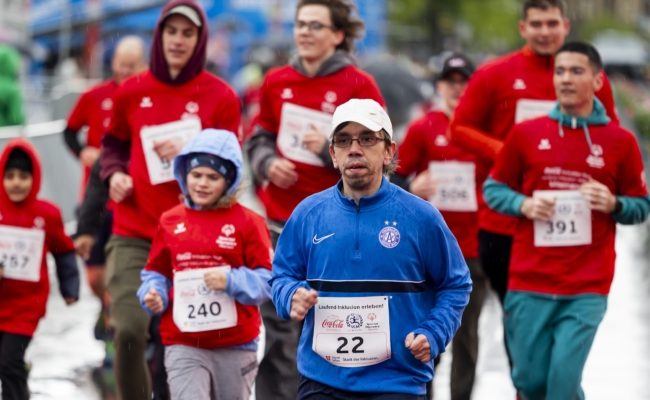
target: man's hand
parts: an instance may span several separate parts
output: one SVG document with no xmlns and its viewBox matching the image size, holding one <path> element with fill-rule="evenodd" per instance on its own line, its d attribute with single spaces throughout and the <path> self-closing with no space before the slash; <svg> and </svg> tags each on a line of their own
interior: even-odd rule
<svg viewBox="0 0 650 400">
<path fill-rule="evenodd" d="M 210 270 L 204 273 L 204 281 L 207 287 L 212 290 L 221 291 L 225 290 L 228 281 L 227 272 L 221 269 L 213 269 L 215 270 Z"/>
<path fill-rule="evenodd" d="M 109 180 L 109 195 L 111 199 L 117 203 L 122 202 L 126 197 L 130 196 L 133 190 L 133 179 L 127 174 L 119 171 L 114 173 L 111 176 Z"/>
<path fill-rule="evenodd" d="M 81 151 L 79 155 L 80 162 L 85 166 L 89 168 L 93 166 L 98 159 L 100 155 L 100 149 L 90 146 L 85 146 Z"/>
<path fill-rule="evenodd" d="M 434 196 L 436 191 L 436 187 L 435 183 L 428 170 L 425 170 L 417 175 L 413 180 L 410 185 L 410 189 L 411 193 L 423 199 L 428 200 Z"/>
<path fill-rule="evenodd" d="M 292 320 L 301 321 L 303 320 L 308 312 L 318 301 L 318 292 L 312 289 L 307 290 L 307 289 L 301 287 L 296 290 L 292 298 L 291 305 L 290 317 Z"/>
<path fill-rule="evenodd" d="M 95 240 L 94 236 L 87 234 L 83 234 L 74 239 L 74 244 L 76 252 L 84 261 L 88 260 L 90 257 L 91 250 L 95 243 Z"/>
<path fill-rule="evenodd" d="M 528 218 L 532 220 L 536 220 L 549 221 L 553 217 L 555 210 L 555 199 L 537 197 L 539 198 L 527 197 L 522 204 L 521 209 L 522 214 Z"/>
<path fill-rule="evenodd" d="M 172 160 L 179 154 L 182 149 L 183 145 L 182 141 L 178 139 L 168 139 L 166 140 L 158 141 L 154 141 L 153 145 L 153 149 L 156 153 L 160 159 L 163 164 L 171 163 Z"/>
<path fill-rule="evenodd" d="M 163 311 L 163 302 L 161 297 L 155 289 L 151 288 L 148 293 L 145 294 L 144 299 L 145 306 L 154 314 L 158 314 Z"/>
<path fill-rule="evenodd" d="M 428 363 L 431 359 L 431 350 L 430 345 L 425 335 L 415 335 L 412 331 L 406 336 L 405 343 L 405 347 L 410 350 L 414 357 L 418 360 L 424 363 Z"/>
<path fill-rule="evenodd" d="M 604 213 L 611 213 L 614 211 L 616 204 L 616 197 L 611 192 L 607 186 L 591 178 L 588 182 L 586 182 L 580 186 L 579 191 L 586 200 L 590 209 L 603 212 Z"/>
<path fill-rule="evenodd" d="M 309 130 L 303 137 L 302 144 L 304 148 L 317 155 L 321 154 L 328 143 L 326 136 L 315 126 L 310 124 Z"/>
<path fill-rule="evenodd" d="M 275 185 L 283 189 L 287 189 L 294 185 L 298 179 L 298 175 L 295 169 L 295 164 L 288 160 L 283 158 L 275 158 L 270 162 L 267 173 L 268 179 Z"/>
</svg>

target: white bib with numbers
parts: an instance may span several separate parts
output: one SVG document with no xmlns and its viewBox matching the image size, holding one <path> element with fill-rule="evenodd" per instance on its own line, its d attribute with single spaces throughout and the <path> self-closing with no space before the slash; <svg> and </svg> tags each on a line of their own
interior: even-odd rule
<svg viewBox="0 0 650 400">
<path fill-rule="evenodd" d="M 152 185 L 168 182 L 174 180 L 172 164 L 172 160 L 162 160 L 154 150 L 155 143 L 170 140 L 175 140 L 180 142 L 183 146 L 201 131 L 201 122 L 199 118 L 188 118 L 163 124 L 152 126 L 143 127 L 140 132 L 141 140 L 150 181 Z"/>
<path fill-rule="evenodd" d="M 324 166 L 322 159 L 317 155 L 303 146 L 303 140 L 306 133 L 314 127 L 326 136 L 331 128 L 332 115 L 326 113 L 290 103 L 284 103 L 281 112 L 281 120 L 278 135 L 277 144 L 279 149 L 286 158 L 295 161 L 317 166 Z"/>
<path fill-rule="evenodd" d="M 174 293 L 173 316 L 174 323 L 183 332 L 199 332 L 229 328 L 237 325 L 237 314 L 235 300 L 225 292 L 211 290 L 206 287 L 204 280 L 204 274 L 212 268 L 179 271 L 174 274 Z M 223 268 L 227 271 L 231 270 L 229 266 L 215 267 L 216 268 Z"/>
<path fill-rule="evenodd" d="M 43 250 L 45 239 L 45 232 L 39 229 L 25 228 L 4 225 L 0 225 L 0 262 L 4 267 L 4 274 L 3 278 L 34 282 L 38 282 L 40 278 L 41 265 Z"/>
<path fill-rule="evenodd" d="M 546 100 L 522 99 L 517 101 L 515 115 L 515 124 L 517 124 L 527 120 L 532 119 L 546 115 L 554 108 L 556 101 Z"/>
<path fill-rule="evenodd" d="M 589 245 L 592 241 L 592 237 L 591 212 L 586 201 L 579 191 L 575 190 L 542 190 L 533 192 L 533 197 L 551 198 L 555 199 L 555 211 L 551 221 L 534 221 L 534 243 L 536 247 L 561 247 L 566 246 Z"/>
<path fill-rule="evenodd" d="M 390 326 L 388 304 L 388 299 L 385 295 L 372 297 L 319 297 L 315 310 L 313 341 L 312 350 L 332 364 L 342 367 L 357 367 L 375 365 L 391 358 Z"/>
<path fill-rule="evenodd" d="M 436 191 L 430 202 L 435 205 L 438 209 L 445 211 L 468 212 L 477 211 L 477 204 L 475 180 L 475 166 L 472 162 L 449 161 L 439 162 L 433 161 L 429 163 L 429 173 L 431 177 L 435 182 Z"/>
</svg>

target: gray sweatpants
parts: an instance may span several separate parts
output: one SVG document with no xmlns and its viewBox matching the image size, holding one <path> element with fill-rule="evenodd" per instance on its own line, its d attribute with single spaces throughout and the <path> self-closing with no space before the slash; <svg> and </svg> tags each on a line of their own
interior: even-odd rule
<svg viewBox="0 0 650 400">
<path fill-rule="evenodd" d="M 249 400 L 252 388 L 258 368 L 256 352 L 229 348 L 217 349 L 203 349 L 181 345 L 165 346 L 165 363 L 172 400 L 194 400 L 198 399 L 223 400 Z"/>
</svg>

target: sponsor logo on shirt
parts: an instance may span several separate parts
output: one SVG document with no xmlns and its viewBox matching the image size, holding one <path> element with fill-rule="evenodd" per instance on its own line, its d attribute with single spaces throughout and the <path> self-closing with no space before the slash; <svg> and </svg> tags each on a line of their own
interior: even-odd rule
<svg viewBox="0 0 650 400">
<path fill-rule="evenodd" d="M 153 107 L 153 104 L 150 97 L 146 96 L 142 98 L 140 104 L 140 108 L 149 108 Z"/>
<path fill-rule="evenodd" d="M 524 90 L 526 89 L 526 85 L 522 78 L 516 78 L 513 84 L 513 89 L 518 90 Z"/>
<path fill-rule="evenodd" d="M 34 218 L 33 225 L 35 228 L 42 229 L 45 227 L 45 221 L 43 217 L 38 216 Z"/>
<path fill-rule="evenodd" d="M 597 144 L 593 144 L 591 147 L 591 154 L 587 157 L 586 161 L 589 166 L 593 168 L 603 168 L 605 165 L 604 158 L 602 157 L 603 153 L 603 147 Z"/>
<path fill-rule="evenodd" d="M 436 136 L 434 142 L 435 146 L 442 147 L 448 146 L 449 142 L 446 136 L 441 134 Z"/>
<path fill-rule="evenodd" d="M 190 252 L 183 252 L 185 253 L 181 253 L 177 254 L 176 259 L 178 261 L 187 261 L 191 260 L 192 256 L 192 253 Z"/>
<path fill-rule="evenodd" d="M 327 239 L 335 235 L 335 233 L 332 233 L 321 237 L 317 237 L 317 234 L 315 234 L 312 240 L 312 243 L 317 245 L 318 244 Z"/>
<path fill-rule="evenodd" d="M 195 114 L 199 111 L 199 107 L 198 103 L 194 102 L 195 101 L 191 101 L 187 103 L 185 107 L 186 111 L 190 113 Z"/>
<path fill-rule="evenodd" d="M 102 110 L 111 110 L 113 105 L 113 102 L 111 98 L 105 98 L 102 102 L 101 106 Z"/>
<path fill-rule="evenodd" d="M 292 99 L 294 96 L 291 88 L 284 88 L 280 96 L 283 99 Z"/>
<path fill-rule="evenodd" d="M 384 221 L 385 226 L 380 230 L 378 237 L 381 245 L 386 248 L 394 248 L 399 244 L 400 240 L 400 231 L 395 227 L 397 224 L 396 220 L 391 223 L 388 221 Z"/>
<path fill-rule="evenodd" d="M 538 150 L 549 150 L 551 149 L 551 145 L 549 139 L 545 138 L 541 139 L 539 144 L 538 145 Z"/>
<path fill-rule="evenodd" d="M 336 102 L 337 98 L 337 96 L 336 92 L 330 90 L 325 93 L 325 101 L 329 103 L 333 103 Z"/>
<path fill-rule="evenodd" d="M 235 229 L 234 225 L 230 224 L 225 224 L 221 229 L 221 233 L 224 235 L 220 235 L 216 240 L 216 244 L 221 248 L 226 249 L 234 249 L 237 245 L 237 241 L 235 237 L 229 237 L 235 233 Z"/>
<path fill-rule="evenodd" d="M 177 235 L 178 234 L 183 233 L 187 231 L 187 229 L 184 223 L 182 222 L 180 223 L 178 223 L 173 233 Z"/>
</svg>

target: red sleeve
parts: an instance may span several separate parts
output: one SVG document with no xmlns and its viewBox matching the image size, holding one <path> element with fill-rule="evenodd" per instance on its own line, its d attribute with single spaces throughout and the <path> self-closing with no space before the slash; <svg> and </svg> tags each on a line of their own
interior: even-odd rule
<svg viewBox="0 0 650 400">
<path fill-rule="evenodd" d="M 272 254 L 272 249 L 270 237 L 267 227 L 263 219 L 254 215 L 249 215 L 248 222 L 246 228 L 244 247 L 244 265 L 252 269 L 259 268 L 265 268 L 271 270 Z"/>
<path fill-rule="evenodd" d="M 74 245 L 69 236 L 65 234 L 63 220 L 59 208 L 52 204 L 48 204 L 48 209 L 46 212 L 46 238 L 45 238 L 48 250 L 53 254 L 65 254 L 74 251 Z"/>
<path fill-rule="evenodd" d="M 397 174 L 406 177 L 419 172 L 418 170 L 425 155 L 425 150 L 427 145 L 423 140 L 426 127 L 423 119 L 418 119 L 409 125 L 408 129 L 402 142 L 398 148 L 398 161 Z"/>
<path fill-rule="evenodd" d="M 128 111 L 129 103 L 129 98 L 128 93 L 122 84 L 115 93 L 113 100 L 113 108 L 110 125 L 107 134 L 115 137 L 123 141 L 131 141 L 131 133 L 128 121 L 129 109 Z"/>
<path fill-rule="evenodd" d="M 509 133 L 502 149 L 496 158 L 494 166 L 490 174 L 493 179 L 504 184 L 517 191 L 521 191 L 522 181 L 522 176 L 524 169 L 525 156 L 521 147 L 519 137 L 521 136 L 516 125 Z"/>
<path fill-rule="evenodd" d="M 145 265 L 144 269 L 148 271 L 154 271 L 159 273 L 171 280 L 173 280 L 172 266 L 172 262 L 169 249 L 166 245 L 165 231 L 161 224 L 159 224 L 150 249 L 149 256 Z"/>
<path fill-rule="evenodd" d="M 81 95 L 77 101 L 68 117 L 67 123 L 67 127 L 74 131 L 79 131 L 83 127 L 88 125 L 88 118 L 90 114 L 87 109 L 87 105 L 90 100 L 89 92 L 86 92 Z"/>
<path fill-rule="evenodd" d="M 620 125 L 620 123 L 616 109 L 613 93 L 610 82 L 606 74 L 603 73 L 603 85 L 600 90 L 595 93 L 597 97 L 603 104 L 606 110 L 607 114 L 610 118 L 616 125 Z"/>
<path fill-rule="evenodd" d="M 494 160 L 501 149 L 503 142 L 493 137 L 483 129 L 490 114 L 493 109 L 492 101 L 496 97 L 491 94 L 492 85 L 488 84 L 488 78 L 483 71 L 479 70 L 471 77 L 467 87 L 456 108 L 450 126 L 450 135 L 454 144 L 465 149 L 478 157 L 489 160 Z"/>
<path fill-rule="evenodd" d="M 215 128 L 225 129 L 236 133 L 240 143 L 242 139 L 242 133 L 240 129 L 241 107 L 240 100 L 233 90 L 227 86 L 221 100 L 221 104 L 213 122 Z"/>
<path fill-rule="evenodd" d="M 269 83 L 266 77 L 260 88 L 260 110 L 258 115 L 257 122 L 264 130 L 277 134 L 279 127 L 279 122 L 273 112 L 273 102 L 269 95 Z"/>
<path fill-rule="evenodd" d="M 647 196 L 648 194 L 642 157 L 638 143 L 632 134 L 628 133 L 626 139 L 626 144 L 622 159 L 617 172 L 617 186 L 615 195 L 632 196 L 634 197 Z"/>
</svg>

